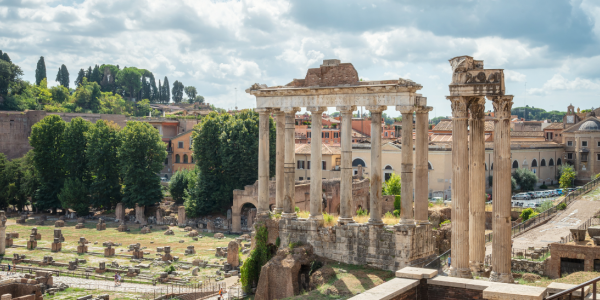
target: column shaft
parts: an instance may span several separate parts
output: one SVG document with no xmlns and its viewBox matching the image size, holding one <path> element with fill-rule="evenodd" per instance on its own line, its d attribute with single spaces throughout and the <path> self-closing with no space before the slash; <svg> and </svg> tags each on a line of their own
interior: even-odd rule
<svg viewBox="0 0 600 300">
<path fill-rule="evenodd" d="M 276 167 L 275 171 L 276 179 L 276 198 L 275 213 L 282 213 L 283 209 L 284 187 L 284 165 L 285 157 L 284 153 L 285 149 L 285 113 L 280 111 L 274 113 L 276 120 Z"/>
<path fill-rule="evenodd" d="M 415 218 L 413 207 L 414 200 L 413 195 L 414 182 L 413 173 L 413 120 L 414 106 L 400 106 L 399 109 L 402 115 L 402 133 L 401 140 L 402 144 L 401 155 L 401 203 L 400 224 L 414 224 Z"/>
<path fill-rule="evenodd" d="M 483 265 L 485 256 L 485 154 L 485 124 L 484 117 L 485 99 L 482 95 L 481 97 L 473 97 L 469 105 L 470 113 L 470 127 L 469 136 L 470 142 L 469 149 L 470 159 L 469 176 L 470 180 L 469 211 L 469 261 L 470 267 L 473 272 L 480 273 L 484 271 Z"/>
<path fill-rule="evenodd" d="M 264 215 L 269 213 L 269 115 L 270 109 L 256 109 L 259 113 L 259 155 L 258 170 L 259 174 L 258 191 L 258 206 L 257 210 L 259 215 Z"/>
<path fill-rule="evenodd" d="M 285 146 L 284 153 L 285 151 L 284 160 L 284 186 L 283 209 L 282 217 L 287 218 L 296 218 L 295 205 L 295 113 L 299 110 L 296 108 L 289 108 L 285 109 Z"/>
<path fill-rule="evenodd" d="M 492 252 L 492 272 L 490 276 L 490 281 L 513 283 L 513 279 L 511 271 L 511 252 L 512 248 L 511 233 L 511 170 L 510 129 L 510 119 L 513 96 L 493 96 L 489 97 L 493 102 L 496 120 L 494 131 L 494 165 L 493 188 L 493 214 L 492 225 L 493 229 Z"/>
<path fill-rule="evenodd" d="M 352 209 L 352 136 L 352 112 L 357 108 L 354 106 L 337 107 L 337 110 L 341 112 L 341 168 L 340 197 L 340 215 L 338 220 L 338 224 L 354 223 Z"/>
<path fill-rule="evenodd" d="M 367 106 L 367 108 L 371 113 L 371 159 L 370 182 L 370 217 L 368 223 L 372 225 L 380 226 L 383 225 L 381 214 L 382 186 L 382 182 L 381 178 L 382 174 L 382 159 L 381 155 L 382 139 L 382 112 L 387 108 L 384 106 Z"/>
<path fill-rule="evenodd" d="M 310 184 L 310 214 L 309 219 L 314 220 L 323 220 L 322 209 L 322 114 L 326 109 L 326 107 L 308 107 L 307 110 L 311 112 L 311 166 L 310 173 L 311 177 Z"/>
<path fill-rule="evenodd" d="M 416 143 L 415 150 L 416 156 L 415 179 L 415 220 L 420 224 L 429 224 L 428 215 L 428 144 L 429 140 L 428 129 L 428 115 L 432 108 L 430 107 L 421 107 L 416 110 Z"/>
<path fill-rule="evenodd" d="M 468 99 L 465 97 L 447 97 L 452 103 L 452 124 L 453 128 L 452 133 L 452 181 L 451 185 L 452 205 L 452 230 L 451 253 L 452 257 L 450 275 L 463 278 L 472 278 L 469 266 L 469 170 L 468 135 Z"/>
</svg>

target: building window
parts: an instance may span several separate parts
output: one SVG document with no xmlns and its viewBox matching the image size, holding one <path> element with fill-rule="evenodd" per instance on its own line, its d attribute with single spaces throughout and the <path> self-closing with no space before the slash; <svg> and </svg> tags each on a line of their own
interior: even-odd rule
<svg viewBox="0 0 600 300">
<path fill-rule="evenodd" d="M 307 161 L 307 169 L 311 169 L 311 161 Z"/>
<path fill-rule="evenodd" d="M 194 163 L 194 159 L 192 155 L 191 157 L 190 155 L 191 163 Z"/>
<path fill-rule="evenodd" d="M 188 163 L 188 158 L 187 154 L 184 154 L 183 157 L 183 163 Z"/>
<path fill-rule="evenodd" d="M 567 141 L 567 146 L 571 147 L 572 145 L 573 147 L 573 141 Z"/>
<path fill-rule="evenodd" d="M 334 132 L 334 138 L 339 138 L 339 136 L 337 132 Z"/>
<path fill-rule="evenodd" d="M 600 141 L 598 141 L 597 144 L 598 147 L 600 147 Z"/>
<path fill-rule="evenodd" d="M 587 158 L 588 154 L 589 153 L 581 153 L 580 158 L 581 156 L 581 161 L 584 162 L 588 160 Z"/>
<path fill-rule="evenodd" d="M 191 136 L 189 141 L 190 149 L 191 149 L 193 144 L 193 140 Z"/>
<path fill-rule="evenodd" d="M 302 160 L 298 160 L 297 163 L 297 169 L 304 169 L 305 163 L 306 162 Z"/>
<path fill-rule="evenodd" d="M 326 170 L 326 161 L 322 161 L 322 170 Z"/>
<path fill-rule="evenodd" d="M 558 158 L 557 161 L 557 166 L 561 166 L 562 165 L 562 161 L 561 158 Z"/>
<path fill-rule="evenodd" d="M 359 158 L 357 158 L 353 160 L 352 165 L 354 167 L 358 167 L 359 165 L 363 167 L 367 167 L 366 166 L 365 162 L 361 159 Z"/>
<path fill-rule="evenodd" d="M 310 177 L 307 177 L 307 180 L 310 180 Z"/>
<path fill-rule="evenodd" d="M 541 159 L 540 167 L 541 165 L 541 167 L 545 167 L 546 166 L 546 162 L 545 159 Z"/>
<path fill-rule="evenodd" d="M 329 132 L 326 132 L 325 134 L 325 138 L 329 138 L 330 137 Z"/>
<path fill-rule="evenodd" d="M 308 132 L 307 135 L 308 138 L 311 138 L 311 132 Z"/>
<path fill-rule="evenodd" d="M 588 142 L 586 141 L 582 141 L 582 147 L 587 147 L 588 146 Z"/>
<path fill-rule="evenodd" d="M 305 179 L 303 177 L 299 177 L 299 180 L 302 181 Z"/>
<path fill-rule="evenodd" d="M 518 161 L 515 160 L 512 165 L 513 170 L 514 169 L 516 169 L 520 166 L 518 166 Z"/>
<path fill-rule="evenodd" d="M 433 170 L 433 168 L 430 162 L 428 162 L 428 170 Z"/>
<path fill-rule="evenodd" d="M 390 132 L 391 136 L 393 137 L 394 136 L 394 132 Z"/>
<path fill-rule="evenodd" d="M 549 166 L 554 166 L 554 160 L 551 158 L 549 161 Z"/>
<path fill-rule="evenodd" d="M 178 141 L 178 148 L 183 149 L 184 148 L 184 144 L 181 140 L 179 143 Z"/>
<path fill-rule="evenodd" d="M 388 132 L 386 130 L 385 135 L 386 138 L 388 136 Z"/>
<path fill-rule="evenodd" d="M 167 165 L 168 165 L 168 156 L 165 160 L 164 164 Z"/>
<path fill-rule="evenodd" d="M 487 163 L 484 163 L 485 172 L 486 171 L 488 170 Z"/>
<path fill-rule="evenodd" d="M 573 153 L 567 153 L 567 159 L 573 159 Z"/>
<path fill-rule="evenodd" d="M 597 154 L 597 160 L 600 161 L 600 154 Z"/>
<path fill-rule="evenodd" d="M 175 163 L 180 163 L 180 155 L 178 154 L 176 154 L 175 159 Z"/>
<path fill-rule="evenodd" d="M 535 159 L 534 158 L 531 164 L 532 169 L 533 167 L 537 167 L 537 160 Z"/>
<path fill-rule="evenodd" d="M 384 176 L 385 174 L 385 179 L 383 180 L 388 181 L 390 178 L 392 173 L 385 173 Z"/>
</svg>

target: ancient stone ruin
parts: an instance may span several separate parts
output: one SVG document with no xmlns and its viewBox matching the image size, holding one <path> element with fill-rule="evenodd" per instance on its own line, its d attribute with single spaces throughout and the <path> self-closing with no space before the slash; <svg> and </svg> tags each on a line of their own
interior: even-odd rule
<svg viewBox="0 0 600 300">
<path fill-rule="evenodd" d="M 37 243 L 35 234 L 31 234 L 30 237 L 29 241 L 27 243 L 27 248 L 28 250 L 32 250 L 36 248 L 37 247 Z"/>
<path fill-rule="evenodd" d="M 173 261 L 173 256 L 171 255 L 171 251 L 170 246 L 165 246 L 163 249 L 164 253 L 161 259 L 163 260 L 161 261 Z"/>
<path fill-rule="evenodd" d="M 106 230 L 106 223 L 105 223 L 103 218 L 99 218 L 99 221 L 96 226 L 96 230 L 100 231 L 105 230 Z"/>
<path fill-rule="evenodd" d="M 65 225 L 65 221 L 63 220 L 58 220 L 56 221 L 55 222 L 55 227 L 60 228 L 60 227 L 64 227 Z"/>
<path fill-rule="evenodd" d="M 234 267 L 234 268 L 239 266 L 239 245 L 236 241 L 232 241 L 228 243 L 227 252 L 227 263 Z"/>
<path fill-rule="evenodd" d="M 16 223 L 19 224 L 25 224 L 28 217 L 26 214 L 21 214 L 23 215 L 20 215 L 19 219 L 16 220 Z"/>
<path fill-rule="evenodd" d="M 189 245 L 185 251 L 185 255 L 192 255 L 196 253 L 196 252 L 193 245 Z"/>
<path fill-rule="evenodd" d="M 106 257 L 110 257 L 115 255 L 115 250 L 116 249 L 112 248 L 112 243 L 108 243 L 105 249 L 104 250 L 104 256 Z"/>
<path fill-rule="evenodd" d="M 119 233 L 120 232 L 124 232 L 128 231 L 128 228 L 124 220 L 122 220 L 121 219 L 120 224 L 117 229 Z"/>
<path fill-rule="evenodd" d="M 41 240 L 41 234 L 37 232 L 37 227 L 33 227 L 31 230 L 31 235 L 34 235 L 35 236 L 35 240 Z"/>
<path fill-rule="evenodd" d="M 79 245 L 77 247 L 77 253 L 80 254 L 86 253 L 88 252 L 87 241 L 84 237 L 80 237 L 79 242 L 78 241 Z"/>
<path fill-rule="evenodd" d="M 184 226 L 186 223 L 186 218 L 185 207 L 183 206 L 179 206 L 178 209 L 178 225 L 180 226 Z"/>
<path fill-rule="evenodd" d="M 129 247 L 133 249 L 132 254 L 133 258 L 136 259 L 142 259 L 144 258 L 144 254 L 139 243 L 135 244 L 133 244 L 129 246 Z"/>
</svg>

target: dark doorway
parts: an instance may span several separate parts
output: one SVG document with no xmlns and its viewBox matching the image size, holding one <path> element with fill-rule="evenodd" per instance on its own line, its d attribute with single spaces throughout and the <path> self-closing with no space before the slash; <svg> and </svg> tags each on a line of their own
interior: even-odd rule
<svg viewBox="0 0 600 300">
<path fill-rule="evenodd" d="M 566 276 L 566 275 L 577 272 L 584 271 L 584 261 L 583 259 L 561 258 L 560 275 L 560 277 Z"/>
<path fill-rule="evenodd" d="M 594 259 L 594 271 L 596 272 L 600 272 L 600 259 Z"/>
</svg>

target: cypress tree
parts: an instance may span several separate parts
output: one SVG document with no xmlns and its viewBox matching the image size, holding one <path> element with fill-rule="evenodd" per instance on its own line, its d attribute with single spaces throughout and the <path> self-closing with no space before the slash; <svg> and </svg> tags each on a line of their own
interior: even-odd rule
<svg viewBox="0 0 600 300">
<path fill-rule="evenodd" d="M 98 64 L 97 66 L 96 64 L 92 72 L 91 79 L 90 81 L 93 81 L 99 84 L 102 80 L 102 75 L 100 72 Z"/>
<path fill-rule="evenodd" d="M 2 59 L 10 63 L 11 63 L 11 59 L 9 57 L 7 53 L 4 53 Z"/>
<path fill-rule="evenodd" d="M 79 70 L 78 76 L 74 83 L 75 83 L 76 87 L 77 87 L 83 83 L 83 79 L 85 76 L 85 72 L 83 68 Z"/>
<path fill-rule="evenodd" d="M 58 82 L 59 82 L 60 85 L 62 82 L 62 71 L 60 67 L 59 67 L 55 81 Z"/>
<path fill-rule="evenodd" d="M 167 76 L 165 76 L 163 83 L 163 103 L 169 103 L 170 101 L 171 96 L 170 95 L 170 89 L 169 82 Z"/>
<path fill-rule="evenodd" d="M 69 88 L 69 74 L 67 69 L 65 65 L 63 64 L 62 64 L 57 74 L 56 81 L 60 83 L 59 84 L 67 88 Z"/>
<path fill-rule="evenodd" d="M 151 75 L 150 80 L 150 98 L 151 102 L 156 102 L 157 98 L 157 88 L 155 80 L 154 75 Z"/>
<path fill-rule="evenodd" d="M 46 68 L 44 58 L 45 57 L 41 56 L 37 64 L 36 73 L 35 78 L 36 76 L 36 85 L 39 85 L 41 81 L 45 78 L 47 78 L 46 72 Z"/>
<path fill-rule="evenodd" d="M 162 103 L 162 87 L 160 79 L 159 78 L 158 91 L 157 98 L 157 102 Z"/>
<path fill-rule="evenodd" d="M 88 80 L 88 82 L 90 82 L 92 77 L 92 73 L 93 71 L 90 65 L 87 71 L 85 76 Z"/>
</svg>

